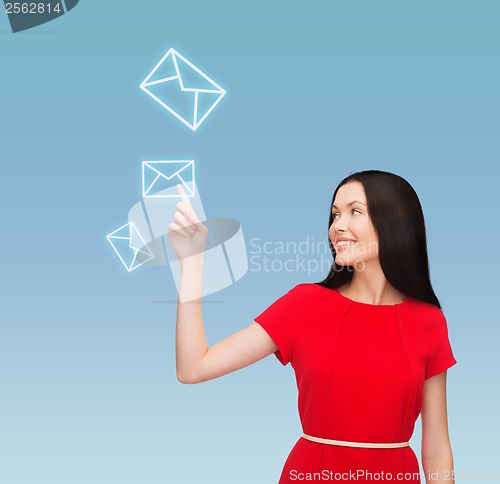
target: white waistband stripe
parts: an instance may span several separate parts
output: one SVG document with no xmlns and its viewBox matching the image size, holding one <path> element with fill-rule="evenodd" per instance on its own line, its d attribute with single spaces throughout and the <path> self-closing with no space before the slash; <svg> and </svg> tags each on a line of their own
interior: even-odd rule
<svg viewBox="0 0 500 484">
<path fill-rule="evenodd" d="M 389 443 L 373 443 L 357 442 L 353 442 L 337 440 L 333 440 L 316 437 L 308 435 L 303 432 L 302 437 L 311 441 L 319 443 L 323 443 L 333 445 L 346 446 L 351 447 L 374 448 L 398 448 L 405 447 L 409 446 L 409 442 Z"/>
</svg>

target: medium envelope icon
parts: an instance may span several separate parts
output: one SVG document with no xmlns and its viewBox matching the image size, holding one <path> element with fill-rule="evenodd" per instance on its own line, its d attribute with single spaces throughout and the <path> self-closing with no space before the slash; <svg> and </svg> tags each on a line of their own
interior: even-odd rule
<svg viewBox="0 0 500 484">
<path fill-rule="evenodd" d="M 105 237 L 111 245 L 128 272 L 130 272 L 152 259 L 154 256 L 141 235 L 133 223 L 129 222 Z"/>
<path fill-rule="evenodd" d="M 170 160 L 168 161 L 142 161 L 142 196 L 145 198 L 179 198 L 182 196 L 175 190 L 172 195 L 172 190 L 166 190 L 178 184 L 182 185 L 188 197 L 195 197 L 194 160 Z"/>
<path fill-rule="evenodd" d="M 190 62 L 171 47 L 164 56 L 141 84 L 140 88 L 161 105 L 194 131 L 198 128 L 224 96 L 227 92 Z"/>
</svg>

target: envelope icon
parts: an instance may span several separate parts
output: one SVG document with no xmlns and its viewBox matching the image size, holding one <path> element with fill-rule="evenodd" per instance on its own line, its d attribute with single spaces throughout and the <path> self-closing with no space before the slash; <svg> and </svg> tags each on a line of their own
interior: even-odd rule
<svg viewBox="0 0 500 484">
<path fill-rule="evenodd" d="M 133 223 L 129 222 L 105 237 L 111 245 L 128 272 L 130 272 L 151 260 L 154 256 L 141 235 Z"/>
<path fill-rule="evenodd" d="M 177 190 L 166 190 L 178 184 L 182 185 L 188 197 L 195 197 L 194 160 L 169 160 L 167 161 L 142 161 L 142 196 L 145 198 L 180 198 L 181 196 Z"/>
<path fill-rule="evenodd" d="M 184 57 L 171 47 L 141 84 L 140 88 L 187 126 L 194 131 L 198 128 L 224 96 L 227 92 Z"/>
</svg>

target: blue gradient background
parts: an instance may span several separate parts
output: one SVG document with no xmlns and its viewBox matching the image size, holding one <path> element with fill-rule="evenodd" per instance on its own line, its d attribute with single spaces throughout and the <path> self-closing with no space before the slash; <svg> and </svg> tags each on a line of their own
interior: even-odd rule
<svg viewBox="0 0 500 484">
<path fill-rule="evenodd" d="M 287 455 L 301 432 L 292 367 L 282 367 L 274 356 L 219 379 L 197 385 L 180 385 L 175 376 L 175 286 L 167 268 L 144 267 L 127 274 L 104 236 L 125 223 L 128 209 L 139 200 L 142 159 L 196 159 L 198 187 L 208 216 L 237 218 L 248 241 L 256 236 L 266 241 L 326 240 L 329 203 L 336 184 L 353 170 L 384 169 L 405 177 L 418 192 L 426 218 L 432 281 L 447 318 L 457 364 L 448 374 L 448 410 L 457 481 L 490 482 L 500 480 L 498 403 L 498 282 L 499 80 L 500 7 L 497 1 L 379 2 L 253 2 L 134 2 L 85 0 L 64 17 L 26 33 L 10 34 L 6 14 L 0 15 L 0 151 L 1 269 L 0 402 L 0 482 L 8 484 L 217 483 L 276 483 Z M 138 86 L 169 47 L 174 47 L 229 92 L 196 133 L 190 130 L 141 92 Z M 250 271 L 240 282 L 205 299 L 204 318 L 209 346 L 248 325 L 256 315 L 297 283 L 320 280 L 324 273 Z M 410 443 L 420 459 L 420 423 Z"/>
</svg>

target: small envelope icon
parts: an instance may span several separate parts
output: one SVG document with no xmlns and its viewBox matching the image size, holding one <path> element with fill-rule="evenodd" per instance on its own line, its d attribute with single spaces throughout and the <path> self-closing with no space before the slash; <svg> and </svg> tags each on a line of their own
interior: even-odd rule
<svg viewBox="0 0 500 484">
<path fill-rule="evenodd" d="M 167 161 L 142 161 L 142 196 L 145 198 L 179 198 L 182 196 L 175 190 L 173 194 L 171 190 L 165 190 L 178 184 L 182 185 L 188 197 L 195 197 L 194 160 L 169 160 Z"/>
<path fill-rule="evenodd" d="M 140 88 L 161 105 L 194 131 L 198 128 L 224 96 L 226 91 L 180 54 L 171 47 L 164 56 L 141 84 Z"/>
<path fill-rule="evenodd" d="M 151 260 L 154 256 L 141 235 L 133 223 L 129 222 L 105 237 L 111 245 L 128 272 L 130 272 Z"/>
</svg>

